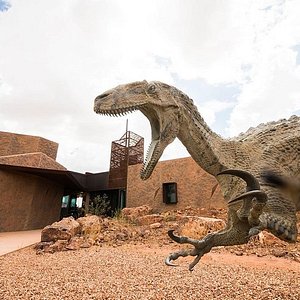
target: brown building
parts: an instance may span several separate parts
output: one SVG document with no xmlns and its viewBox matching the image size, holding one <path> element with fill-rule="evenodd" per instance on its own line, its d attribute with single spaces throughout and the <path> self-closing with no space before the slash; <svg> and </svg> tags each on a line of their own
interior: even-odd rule
<svg viewBox="0 0 300 300">
<path fill-rule="evenodd" d="M 83 174 L 70 171 L 58 163 L 56 159 L 58 144 L 40 137 L 4 132 L 0 132 L 0 231 L 9 231 L 28 230 L 40 228 L 59 220 L 63 216 L 70 215 L 74 201 L 76 210 L 76 195 L 80 192 L 84 192 L 85 198 L 85 208 L 98 195 L 107 197 L 110 202 L 110 215 L 124 207 L 133 207 L 148 204 L 156 210 L 161 211 L 172 209 L 182 209 L 188 206 L 208 208 L 218 208 L 225 207 L 225 202 L 215 179 L 200 168 L 190 157 L 159 162 L 150 178 L 146 181 L 142 181 L 139 176 L 143 157 L 143 138 L 127 130 L 126 134 L 112 144 L 110 171 L 96 174 L 89 173 Z M 61 209 L 63 195 L 67 197 L 70 205 Z"/>
<path fill-rule="evenodd" d="M 58 144 L 40 137 L 4 132 L 0 132 L 0 231 L 13 231 L 40 228 L 59 219 L 61 200 L 64 190 L 63 185 L 35 172 L 44 170 L 54 171 L 66 171 L 64 167 L 55 161 L 57 153 Z"/>
<path fill-rule="evenodd" d="M 122 189 L 109 186 L 109 172 L 83 174 L 70 171 L 58 163 L 56 159 L 58 144 L 40 137 L 27 135 L 4 132 L 0 132 L 0 232 L 38 229 L 57 221 L 62 217 L 69 215 L 77 216 L 76 198 L 79 193 L 83 192 L 87 200 L 97 195 L 103 196 L 105 194 L 111 203 L 111 211 L 115 211 L 125 206 L 122 197 L 124 197 L 126 185 Z M 66 196 L 68 204 L 62 208 L 62 196 Z"/>
<path fill-rule="evenodd" d="M 141 165 L 129 166 L 128 173 L 127 196 L 126 207 L 133 207 L 146 204 L 158 211 L 165 211 L 171 209 L 182 209 L 188 206 L 206 208 L 223 208 L 226 204 L 219 187 L 215 178 L 207 173 L 197 165 L 191 157 L 177 159 L 164 161 L 159 162 L 150 178 L 145 181 L 141 180 L 139 176 Z"/>
</svg>

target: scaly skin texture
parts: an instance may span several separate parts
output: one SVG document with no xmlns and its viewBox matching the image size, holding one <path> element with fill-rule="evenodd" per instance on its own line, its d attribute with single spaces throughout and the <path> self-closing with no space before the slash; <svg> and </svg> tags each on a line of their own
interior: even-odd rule
<svg viewBox="0 0 300 300">
<path fill-rule="evenodd" d="M 235 170 L 247 171 L 258 183 L 247 187 L 247 191 L 260 189 L 265 198 L 256 192 L 243 195 L 240 201 L 234 201 L 229 205 L 227 226 L 224 230 L 210 235 L 199 241 L 192 240 L 185 237 L 176 237 L 171 230 L 168 235 L 177 242 L 191 244 L 196 248 L 190 251 L 181 251 L 173 254 L 167 259 L 167 263 L 181 256 L 192 255 L 197 257 L 191 265 L 190 270 L 198 262 L 202 255 L 210 251 L 212 247 L 222 245 L 233 245 L 247 243 L 250 236 L 256 234 L 261 230 L 267 229 L 275 235 L 284 240 L 295 243 L 297 237 L 296 214 L 296 205 L 294 199 L 275 185 L 265 180 L 262 175 L 266 170 L 276 170 L 276 175 L 294 178 L 300 182 L 300 118 L 296 116 L 278 121 L 260 125 L 232 139 L 224 139 L 212 131 L 202 118 L 192 100 L 186 95 L 174 87 L 160 82 L 153 82 L 141 81 L 118 86 L 98 96 L 95 100 L 94 111 L 100 114 L 118 115 L 139 109 L 150 121 L 152 133 L 152 141 L 148 151 L 144 166 L 141 171 L 141 178 L 145 180 L 150 177 L 153 170 L 166 147 L 177 137 L 184 145 L 194 160 L 206 171 L 216 177 L 221 187 L 225 200 L 229 201 L 245 193 L 245 182 L 234 176 L 240 177 L 245 180 L 246 173 L 240 174 Z M 219 173 L 228 169 L 235 169 L 226 174 L 218 176 Z"/>
</svg>

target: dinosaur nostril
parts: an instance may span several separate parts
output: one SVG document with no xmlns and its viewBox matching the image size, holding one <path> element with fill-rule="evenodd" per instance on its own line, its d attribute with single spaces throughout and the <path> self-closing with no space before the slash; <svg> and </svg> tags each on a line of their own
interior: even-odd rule
<svg viewBox="0 0 300 300">
<path fill-rule="evenodd" d="M 108 96 L 110 94 L 108 93 L 104 93 L 96 97 L 96 100 L 102 99 Z"/>
</svg>

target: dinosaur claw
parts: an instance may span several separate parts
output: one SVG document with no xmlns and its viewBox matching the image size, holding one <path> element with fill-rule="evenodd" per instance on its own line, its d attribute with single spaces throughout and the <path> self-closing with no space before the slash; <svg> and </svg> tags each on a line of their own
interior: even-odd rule
<svg viewBox="0 0 300 300">
<path fill-rule="evenodd" d="M 203 255 L 197 255 L 193 262 L 189 265 L 189 271 L 193 272 L 191 271 L 193 271 L 196 264 L 198 264 L 198 263 L 200 260 L 202 256 Z"/>
<path fill-rule="evenodd" d="M 247 192 L 246 192 L 233 199 L 232 198 L 229 202 L 228 200 L 228 204 L 232 204 L 233 203 L 241 200 L 249 196 L 256 197 L 257 201 L 261 203 L 263 203 L 267 202 L 267 197 L 266 193 L 260 190 L 252 190 Z"/>
<path fill-rule="evenodd" d="M 171 238 L 175 235 L 172 233 L 176 230 L 171 229 L 173 230 L 168 230 L 168 232 L 167 232 L 170 238 Z"/>
<path fill-rule="evenodd" d="M 231 175 L 239 177 L 243 179 L 247 184 L 247 191 L 254 190 L 258 190 L 260 189 L 260 185 L 258 181 L 252 174 L 248 172 L 243 170 L 233 169 L 227 169 L 217 174 L 217 176 L 222 175 Z"/>
<path fill-rule="evenodd" d="M 174 236 L 174 232 L 173 234 L 174 230 L 168 230 L 168 232 L 167 232 L 169 237 L 173 240 L 178 243 L 180 243 L 181 240 L 180 237 L 179 237 L 175 235 Z"/>
<path fill-rule="evenodd" d="M 172 260 L 170 257 L 170 256 L 165 259 L 165 264 L 168 266 L 176 267 L 179 265 L 174 264 L 171 262 Z"/>
</svg>

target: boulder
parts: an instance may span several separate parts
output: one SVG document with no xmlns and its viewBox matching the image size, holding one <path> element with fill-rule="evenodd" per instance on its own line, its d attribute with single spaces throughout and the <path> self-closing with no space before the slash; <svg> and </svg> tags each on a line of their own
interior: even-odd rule
<svg viewBox="0 0 300 300">
<path fill-rule="evenodd" d="M 141 216 L 136 219 L 136 223 L 139 225 L 149 225 L 155 223 L 162 222 L 164 220 L 163 216 L 162 216 L 158 214 L 149 214 L 151 215 L 147 215 Z"/>
<path fill-rule="evenodd" d="M 82 217 L 77 219 L 76 221 L 80 224 L 81 228 L 81 235 L 85 237 L 85 238 L 89 238 L 95 241 L 100 233 L 101 229 L 101 224 L 100 219 L 98 216 L 94 215 L 87 215 L 89 216 Z"/>
<path fill-rule="evenodd" d="M 153 209 L 149 206 L 148 205 L 144 205 L 142 206 L 130 208 L 126 208 L 122 209 L 122 211 L 121 216 L 125 218 L 127 220 L 131 222 L 136 222 L 137 218 L 143 216 L 147 215 L 151 213 Z"/>
<path fill-rule="evenodd" d="M 258 239 L 261 245 L 261 246 L 265 247 L 274 246 L 284 246 L 288 245 L 288 243 L 278 238 L 272 234 L 266 231 L 261 231 L 258 235 Z"/>
<path fill-rule="evenodd" d="M 80 248 L 88 248 L 92 247 L 95 243 L 95 240 L 91 238 L 86 238 L 88 239 L 84 239 L 80 245 Z"/>
<path fill-rule="evenodd" d="M 73 237 L 68 243 L 66 246 L 66 249 L 69 250 L 76 250 L 80 249 L 80 247 L 83 242 L 83 238 L 81 237 Z"/>
<path fill-rule="evenodd" d="M 212 232 L 214 232 L 223 229 L 226 225 L 224 221 L 220 219 L 204 217 L 199 217 L 193 216 L 191 217 L 186 217 L 186 222 L 181 226 L 180 231 L 180 235 L 185 236 L 186 236 L 197 239 L 203 238 L 203 237 Z"/>
<path fill-rule="evenodd" d="M 35 251 L 36 249 L 38 254 L 42 253 L 45 249 L 49 248 L 50 246 L 54 244 L 54 242 L 41 242 L 37 243 L 34 247 Z"/>
<path fill-rule="evenodd" d="M 68 241 L 66 240 L 57 240 L 54 244 L 50 245 L 46 250 L 45 248 L 45 252 L 54 253 L 54 252 L 65 251 L 66 249 L 66 245 L 67 247 Z"/>
<path fill-rule="evenodd" d="M 58 240 L 54 242 L 53 241 L 49 242 L 41 242 L 35 245 L 34 249 L 36 250 L 36 254 L 51 253 L 67 250 L 66 247 L 68 243 L 68 241 L 66 240 Z"/>
<path fill-rule="evenodd" d="M 49 242 L 53 241 L 54 242 L 58 240 L 69 240 L 76 235 L 80 233 L 81 229 L 80 224 L 72 217 L 67 217 L 69 218 L 64 218 L 60 221 L 47 226 L 42 230 L 41 235 L 41 242 Z"/>
</svg>

